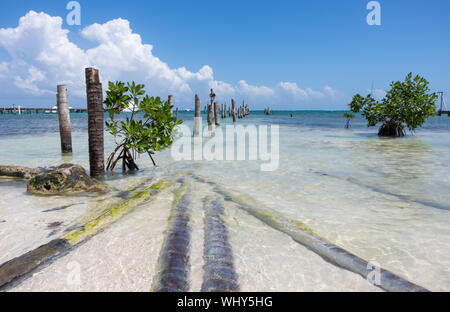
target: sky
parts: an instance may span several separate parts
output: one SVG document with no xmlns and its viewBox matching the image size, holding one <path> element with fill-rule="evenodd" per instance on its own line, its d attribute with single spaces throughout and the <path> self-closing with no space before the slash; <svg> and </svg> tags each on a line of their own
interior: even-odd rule
<svg viewBox="0 0 450 312">
<path fill-rule="evenodd" d="M 80 1 L 80 25 L 69 25 L 67 19 L 69 1 L 51 0 L 30 1 L 0 1 L 0 107 L 10 107 L 14 104 L 26 107 L 51 107 L 56 105 L 56 85 L 68 84 L 71 107 L 85 107 L 84 67 L 98 67 L 105 90 L 109 81 L 134 81 L 145 84 L 149 94 L 166 98 L 168 94 L 174 95 L 175 105 L 181 109 L 193 107 L 195 94 L 199 94 L 205 104 L 210 88 L 214 88 L 220 102 L 229 102 L 232 97 L 239 103 L 244 100 L 254 109 L 262 109 L 269 106 L 274 110 L 343 110 L 355 93 L 368 94 L 373 87 L 375 97 L 383 97 L 391 82 L 403 79 L 410 72 L 424 76 L 429 81 L 431 90 L 450 93 L 450 0 L 380 0 L 381 25 L 368 25 L 367 16 L 372 10 L 367 9 L 368 0 L 267 1 L 263 0 L 219 1 L 186 0 L 182 1 Z"/>
</svg>

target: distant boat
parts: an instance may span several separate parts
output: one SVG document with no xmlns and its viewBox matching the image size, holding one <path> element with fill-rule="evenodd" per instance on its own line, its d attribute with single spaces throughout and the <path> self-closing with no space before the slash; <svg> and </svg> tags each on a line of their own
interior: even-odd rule
<svg viewBox="0 0 450 312">
<path fill-rule="evenodd" d="M 58 109 L 57 110 L 57 106 L 53 106 L 51 110 L 45 110 L 44 113 L 47 114 L 56 114 Z"/>
<path fill-rule="evenodd" d="M 45 110 L 44 113 L 47 114 L 57 114 L 58 112 L 58 108 L 59 107 L 55 106 L 53 107 L 49 110 Z M 69 107 L 69 111 L 73 109 L 72 107 Z"/>
</svg>

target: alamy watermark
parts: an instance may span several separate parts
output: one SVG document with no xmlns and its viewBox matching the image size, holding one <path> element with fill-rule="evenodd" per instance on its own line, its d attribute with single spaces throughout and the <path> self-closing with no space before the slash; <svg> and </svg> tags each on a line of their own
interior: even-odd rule
<svg viewBox="0 0 450 312">
<path fill-rule="evenodd" d="M 370 271 L 367 276 L 367 278 L 366 278 L 368 282 L 375 286 L 381 286 L 381 267 L 379 263 L 375 262 L 369 262 L 367 265 L 367 270 Z"/>
<path fill-rule="evenodd" d="M 380 26 L 381 24 L 381 4 L 377 1 L 370 1 L 367 5 L 367 10 L 370 10 L 366 20 L 368 25 L 371 26 Z"/>
<path fill-rule="evenodd" d="M 69 26 L 80 26 L 81 24 L 81 6 L 79 2 L 77 1 L 71 1 L 67 3 L 66 9 L 71 11 L 67 14 L 66 21 Z"/>
<path fill-rule="evenodd" d="M 66 280 L 67 285 L 72 286 L 79 286 L 81 283 L 81 266 L 77 261 L 73 261 L 68 263 L 66 267 L 68 271 L 69 271 L 67 275 Z"/>
<path fill-rule="evenodd" d="M 261 161 L 260 167 L 261 171 L 274 171 L 278 169 L 279 165 L 279 125 L 274 125 L 269 126 L 265 125 L 248 125 L 244 126 L 240 125 L 225 125 L 225 131 L 220 127 L 213 128 L 206 127 L 198 137 L 193 137 L 193 132 L 191 128 L 185 125 L 180 125 L 178 135 L 171 148 L 171 156 L 176 161 L 240 161 Z M 198 129 L 202 129 L 202 122 L 200 117 L 197 121 Z"/>
</svg>

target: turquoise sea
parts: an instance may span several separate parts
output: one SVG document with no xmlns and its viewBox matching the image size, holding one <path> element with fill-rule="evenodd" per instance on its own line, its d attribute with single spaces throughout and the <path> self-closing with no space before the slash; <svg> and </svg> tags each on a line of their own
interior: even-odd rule
<svg viewBox="0 0 450 312">
<path fill-rule="evenodd" d="M 137 159 L 141 169 L 137 174 L 108 174 L 105 181 L 115 190 L 125 190 L 142 179 L 169 176 L 189 171 L 264 204 L 276 212 L 305 224 L 320 236 L 368 261 L 372 261 L 415 283 L 434 291 L 450 291 L 450 117 L 445 116 L 432 118 L 413 135 L 396 139 L 377 137 L 377 128 L 368 128 L 361 115 L 351 122 L 352 129 L 344 129 L 345 121 L 340 112 L 306 111 L 282 112 L 275 111 L 270 117 L 258 111 L 237 122 L 243 125 L 279 125 L 279 168 L 271 172 L 260 171 L 261 161 L 174 161 L 169 150 L 156 154 L 158 167 L 154 168 L 146 156 Z M 112 225 L 80 247 L 27 279 L 12 290 L 150 290 L 156 274 L 159 253 L 167 226 L 173 193 L 164 192 L 155 200 Z M 228 203 L 225 208 L 225 221 L 228 229 L 241 291 L 334 291 L 377 290 L 360 277 L 326 262 L 316 254 Z M 0 179 L 0 263 L 10 260 L 56 237 L 88 215 L 99 205 L 99 199 L 91 196 L 57 196 L 47 197 L 27 195 L 24 181 Z M 57 114 L 0 115 L 0 165 L 47 166 L 70 162 L 88 166 L 87 114 L 80 113 L 71 115 L 74 154 L 61 157 Z M 199 290 L 202 281 L 204 220 L 203 197 L 214 195 L 214 190 L 207 185 L 192 181 L 191 253 L 190 290 Z M 79 265 L 81 279 L 76 283 L 68 283 L 66 277 L 74 263 Z M 193 123 L 193 112 L 180 112 L 179 117 L 191 128 Z M 105 153 L 111 152 L 114 146 L 113 138 L 106 135 Z M 57 230 L 47 225 L 53 222 L 63 222 Z M 229 118 L 221 122 L 223 127 L 232 122 Z M 100 200 L 106 203 L 112 199 L 106 195 Z M 47 211 L 51 209 L 70 205 L 67 209 Z"/>
</svg>

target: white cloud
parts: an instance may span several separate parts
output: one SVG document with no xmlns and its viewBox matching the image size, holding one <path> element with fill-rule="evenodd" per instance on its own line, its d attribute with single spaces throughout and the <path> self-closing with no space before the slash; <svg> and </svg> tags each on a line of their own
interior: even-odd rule
<svg viewBox="0 0 450 312">
<path fill-rule="evenodd" d="M 19 76 L 16 76 L 14 80 L 14 84 L 18 87 L 25 90 L 34 95 L 41 95 L 47 93 L 48 93 L 52 94 L 53 92 L 48 90 L 40 89 L 37 85 L 37 84 L 46 80 L 45 74 L 43 72 L 32 66 L 28 69 L 28 74 L 26 78 L 23 78 Z"/>
<path fill-rule="evenodd" d="M 335 90 L 331 87 L 327 85 L 327 86 L 324 87 L 324 93 L 329 96 L 334 97 L 338 96 L 339 94 L 339 92 Z"/>
<path fill-rule="evenodd" d="M 242 80 L 239 83 L 237 90 L 242 94 L 245 95 L 250 98 L 267 97 L 272 97 L 274 94 L 274 90 L 268 87 L 264 86 L 255 86 L 249 85 L 246 81 Z"/>
<path fill-rule="evenodd" d="M 0 45 L 6 49 L 12 58 L 12 60 L 9 65 L 10 71 L 14 77 L 14 84 L 25 91 L 35 95 L 47 93 L 48 89 L 52 90 L 56 89 L 56 84 L 66 83 L 72 87 L 76 94 L 82 95 L 82 87 L 84 76 L 82 68 L 90 64 L 84 51 L 68 40 L 68 30 L 62 29 L 62 19 L 59 17 L 52 17 L 44 13 L 38 13 L 31 11 L 25 16 L 20 18 L 18 27 L 5 29 L 0 29 Z"/>
<path fill-rule="evenodd" d="M 15 28 L 0 29 L 0 45 L 11 55 L 12 61 L 0 63 L 0 79 L 5 72 L 13 73 L 15 86 L 32 95 L 42 95 L 55 92 L 56 84 L 67 83 L 71 94 L 80 97 L 85 97 L 84 76 L 84 68 L 91 66 L 99 68 L 104 84 L 109 80 L 134 81 L 145 84 L 150 93 L 164 97 L 172 93 L 179 102 L 188 102 L 195 93 L 206 99 L 210 88 L 213 88 L 220 101 L 234 97 L 251 101 L 260 107 L 277 103 L 286 103 L 290 106 L 320 99 L 333 99 L 338 93 L 329 86 L 325 86 L 322 91 L 316 91 L 309 88 L 302 89 L 294 82 L 281 82 L 273 87 L 251 85 L 242 79 L 235 85 L 225 82 L 215 80 L 213 69 L 205 64 L 198 72 L 190 71 L 184 67 L 174 69 L 153 54 L 153 46 L 142 42 L 141 36 L 133 32 L 128 21 L 120 18 L 101 24 L 92 24 L 81 31 L 82 37 L 94 43 L 94 48 L 83 50 L 68 39 L 69 31 L 62 28 L 63 20 L 59 17 L 52 17 L 47 14 L 31 11 L 19 20 L 19 25 Z"/>
</svg>

